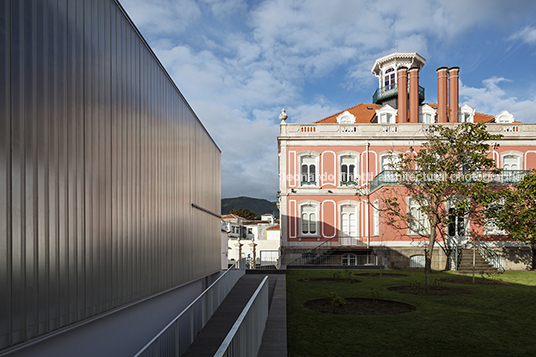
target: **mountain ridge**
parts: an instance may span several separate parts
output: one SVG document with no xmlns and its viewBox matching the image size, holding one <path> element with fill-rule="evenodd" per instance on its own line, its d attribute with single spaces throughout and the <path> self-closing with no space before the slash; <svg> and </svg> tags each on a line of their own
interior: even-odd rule
<svg viewBox="0 0 536 357">
<path fill-rule="evenodd" d="M 231 210 L 243 208 L 249 210 L 253 212 L 257 215 L 268 214 L 268 213 L 272 214 L 277 218 L 279 218 L 279 211 L 277 207 L 276 202 L 271 202 L 265 199 L 261 199 L 244 196 L 240 196 L 238 197 L 221 199 L 221 214 L 223 215 L 228 214 Z"/>
</svg>

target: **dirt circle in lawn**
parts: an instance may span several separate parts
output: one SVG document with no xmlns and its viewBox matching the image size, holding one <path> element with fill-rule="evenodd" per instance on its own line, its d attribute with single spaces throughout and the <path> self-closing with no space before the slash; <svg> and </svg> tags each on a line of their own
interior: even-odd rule
<svg viewBox="0 0 536 357">
<path fill-rule="evenodd" d="M 457 284 L 473 284 L 473 280 L 470 276 L 469 278 L 451 278 L 439 279 L 439 281 L 443 282 L 447 282 Z M 509 284 L 511 283 L 505 281 L 488 279 L 480 278 L 475 278 L 474 284 L 488 285 L 501 284 Z"/>
<path fill-rule="evenodd" d="M 343 300 L 347 303 L 339 306 L 333 306 L 330 298 L 326 298 L 311 300 L 304 303 L 304 307 L 317 312 L 326 313 L 348 315 L 390 315 L 401 314 L 411 312 L 416 310 L 415 306 L 401 302 L 389 300 L 365 298 L 354 298 L 350 297 Z"/>
<path fill-rule="evenodd" d="M 301 282 L 319 283 L 330 284 L 338 284 L 342 283 L 346 284 L 350 283 L 351 284 L 355 283 L 359 283 L 362 281 L 355 279 L 335 278 L 311 278 L 307 279 L 299 279 L 296 281 Z"/>
<path fill-rule="evenodd" d="M 407 274 L 391 273 L 384 272 L 382 273 L 375 272 L 371 273 L 357 273 L 353 274 L 356 276 L 360 276 L 379 277 L 405 277 L 409 276 Z"/>
<path fill-rule="evenodd" d="M 398 286 L 388 287 L 387 290 L 399 292 L 400 293 L 418 295 L 446 296 L 452 296 L 472 294 L 473 292 L 469 290 L 448 287 L 442 286 L 431 286 L 427 289 L 423 284 L 418 286 Z"/>
</svg>

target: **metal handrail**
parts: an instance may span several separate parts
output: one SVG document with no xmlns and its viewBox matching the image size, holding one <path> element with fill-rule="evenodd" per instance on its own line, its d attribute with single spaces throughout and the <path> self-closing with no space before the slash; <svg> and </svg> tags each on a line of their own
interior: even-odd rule
<svg viewBox="0 0 536 357">
<path fill-rule="evenodd" d="M 268 316 L 269 305 L 267 277 L 266 275 L 252 296 L 220 346 L 214 356 L 215 357 L 250 356 L 257 356 L 260 347 Z"/>
<path fill-rule="evenodd" d="M 241 259 L 231 266 L 206 289 L 176 317 L 167 325 L 136 354 L 135 357 L 144 356 L 180 356 L 187 350 L 197 335 L 204 327 L 210 318 L 235 284 L 245 273 L 245 259 Z M 231 275 L 230 271 L 239 271 L 238 274 Z M 215 296 L 206 297 L 213 292 L 215 290 Z M 220 285 L 223 285 L 223 292 L 221 289 Z"/>
<path fill-rule="evenodd" d="M 330 251 L 335 247 L 346 247 L 357 246 L 359 243 L 364 245 L 363 248 L 367 248 L 362 240 L 367 237 L 358 236 L 353 237 L 333 237 L 308 250 L 300 256 L 291 261 L 286 265 L 297 265 L 318 264 L 319 261 L 326 258 L 326 252 Z M 347 241 L 352 242 L 351 244 L 343 244 Z"/>
<path fill-rule="evenodd" d="M 490 264 L 500 271 L 504 271 L 504 267 L 500 258 L 499 255 L 484 242 L 479 239 L 478 237 L 474 237 L 474 243 L 480 255 Z"/>
</svg>

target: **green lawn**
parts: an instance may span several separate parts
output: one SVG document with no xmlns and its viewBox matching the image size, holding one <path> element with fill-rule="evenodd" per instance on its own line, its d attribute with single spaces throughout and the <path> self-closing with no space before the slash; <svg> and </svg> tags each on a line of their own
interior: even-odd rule
<svg viewBox="0 0 536 357">
<path fill-rule="evenodd" d="M 389 286 L 420 284 L 424 283 L 424 273 L 420 271 L 391 271 L 410 275 L 406 277 L 353 277 L 363 282 L 355 284 L 322 284 L 296 281 L 302 279 L 321 277 L 333 277 L 334 271 L 302 270 L 288 270 L 287 277 L 288 352 L 290 356 L 472 356 L 536 356 L 536 271 L 507 272 L 494 279 L 510 282 L 512 284 L 474 285 L 439 283 L 445 286 L 472 290 L 474 294 L 457 296 L 423 296 L 399 293 L 387 290 Z M 402 301 L 416 306 L 416 311 L 404 314 L 387 316 L 355 316 L 318 313 L 303 307 L 303 303 L 311 299 L 326 298 L 333 292 L 343 297 L 361 297 L 372 298 L 379 291 L 379 299 Z M 433 272 L 432 280 L 459 276 L 449 272 Z M 360 273 L 367 271 L 354 271 Z"/>
</svg>

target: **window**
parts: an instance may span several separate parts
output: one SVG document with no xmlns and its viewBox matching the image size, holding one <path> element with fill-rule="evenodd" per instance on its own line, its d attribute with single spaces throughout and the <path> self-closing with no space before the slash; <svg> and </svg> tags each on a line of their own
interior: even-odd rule
<svg viewBox="0 0 536 357">
<path fill-rule="evenodd" d="M 341 237 L 357 237 L 357 223 L 356 206 L 341 206 Z"/>
<path fill-rule="evenodd" d="M 485 222 L 484 226 L 485 230 L 485 235 L 505 235 L 508 233 L 504 230 L 500 230 L 495 221 L 495 219 L 488 217 L 488 214 L 486 214 Z M 500 202 L 494 201 L 489 204 L 486 208 L 486 212 L 493 210 L 501 209 L 504 205 L 504 201 Z"/>
<path fill-rule="evenodd" d="M 428 124 L 432 124 L 435 122 L 436 110 L 430 106 L 426 104 L 419 108 L 419 122 L 421 123 Z"/>
<path fill-rule="evenodd" d="M 357 265 L 357 259 L 356 255 L 351 253 L 347 253 L 342 255 L 342 265 L 350 265 L 354 266 Z"/>
<path fill-rule="evenodd" d="M 388 90 L 393 89 L 396 82 L 396 77 L 395 72 L 393 68 L 390 68 L 385 71 L 384 80 L 384 86 L 386 90 Z"/>
<path fill-rule="evenodd" d="M 373 236 L 378 236 L 379 234 L 379 201 L 377 198 L 373 203 Z"/>
<path fill-rule="evenodd" d="M 408 228 L 409 234 L 413 234 L 426 235 L 428 230 L 429 226 L 428 218 L 425 213 L 422 209 L 421 204 L 425 204 L 424 199 L 421 203 L 416 199 L 410 196 L 408 204 Z"/>
<path fill-rule="evenodd" d="M 465 237 L 466 225 L 463 209 L 452 207 L 448 209 L 449 216 L 448 231 L 448 235 L 454 237 Z"/>
<path fill-rule="evenodd" d="M 343 156 L 340 161 L 341 163 L 341 184 L 349 182 L 354 182 L 355 180 L 356 162 L 356 158 L 351 156 Z"/>
<path fill-rule="evenodd" d="M 504 156 L 502 161 L 503 165 L 502 165 L 504 170 L 519 170 L 519 159 L 517 156 L 511 155 L 506 155 L 508 156 Z"/>
<path fill-rule="evenodd" d="M 301 159 L 301 185 L 316 185 L 316 158 L 312 156 L 302 156 Z"/>
<path fill-rule="evenodd" d="M 411 268 L 424 268 L 425 266 L 425 256 L 421 254 L 419 255 L 413 255 L 410 257 L 409 266 Z"/>
<path fill-rule="evenodd" d="M 463 123 L 470 122 L 471 115 L 468 113 L 461 113 L 460 116 L 460 122 Z"/>
<path fill-rule="evenodd" d="M 505 110 L 502 111 L 502 112 L 497 115 L 494 119 L 495 122 L 498 123 L 513 123 L 514 121 L 514 117 L 512 114 Z"/>
<path fill-rule="evenodd" d="M 393 114 L 389 113 L 384 113 L 380 115 L 380 123 L 383 124 L 389 124 L 394 123 L 394 118 Z"/>
<path fill-rule="evenodd" d="M 336 119 L 337 123 L 342 124 L 354 124 L 355 122 L 355 116 L 348 112 L 349 111 L 344 111 L 343 113 L 338 116 L 337 117 Z"/>
<path fill-rule="evenodd" d="M 395 170 L 399 168 L 400 158 L 397 153 L 392 153 L 385 155 L 381 156 L 381 167 L 382 171 L 391 170 Z"/>
<path fill-rule="evenodd" d="M 458 121 L 461 123 L 469 122 L 473 122 L 474 114 L 475 114 L 475 110 L 465 103 L 464 105 L 459 108 L 459 112 L 458 117 L 459 115 Z"/>
<path fill-rule="evenodd" d="M 394 124 L 396 118 L 397 110 L 389 105 L 390 104 L 384 104 L 380 109 L 376 110 L 376 116 L 379 124 Z"/>
<path fill-rule="evenodd" d="M 301 233 L 305 235 L 315 235 L 317 232 L 317 211 L 315 206 L 311 205 L 305 205 L 301 207 L 301 227 L 302 225 Z"/>
</svg>

